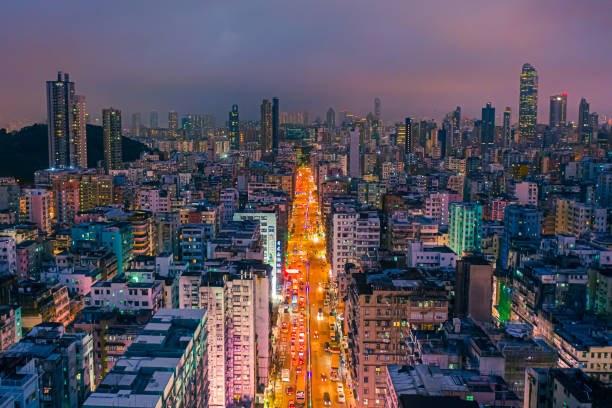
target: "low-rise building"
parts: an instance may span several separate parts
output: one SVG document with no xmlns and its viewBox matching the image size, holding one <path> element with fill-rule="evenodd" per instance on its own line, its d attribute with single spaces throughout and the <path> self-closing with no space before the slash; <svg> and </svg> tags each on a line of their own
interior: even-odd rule
<svg viewBox="0 0 612 408">
<path fill-rule="evenodd" d="M 82 406 L 86 408 L 105 408 L 109 407 L 124 408 L 176 407 L 194 408 L 207 407 L 208 403 L 207 326 L 207 314 L 205 310 L 167 309 L 160 309 L 139 334 L 122 357 L 118 359 L 113 368 L 96 389 L 87 399 Z"/>
</svg>

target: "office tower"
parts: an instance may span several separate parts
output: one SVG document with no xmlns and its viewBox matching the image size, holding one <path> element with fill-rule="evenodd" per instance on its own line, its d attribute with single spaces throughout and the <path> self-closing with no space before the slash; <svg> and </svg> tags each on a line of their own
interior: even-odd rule
<svg viewBox="0 0 612 408">
<path fill-rule="evenodd" d="M 484 156 L 488 156 L 489 151 L 494 147 L 495 121 L 495 109 L 490 102 L 482 109 L 481 124 L 481 153 L 482 157 L 486 160 Z"/>
<path fill-rule="evenodd" d="M 172 110 L 168 113 L 168 129 L 173 130 L 177 130 L 178 128 L 178 115 L 176 111 Z"/>
<path fill-rule="evenodd" d="M 75 95 L 75 84 L 69 80 L 69 74 L 65 73 L 62 80 L 62 72 L 58 72 L 58 78 L 54 81 L 46 81 L 47 99 L 48 140 L 49 168 L 80 167 L 87 167 L 86 124 L 87 119 L 85 97 Z"/>
<path fill-rule="evenodd" d="M 409 116 L 405 120 L 405 144 L 404 149 L 406 156 L 410 153 L 414 153 L 414 146 L 415 144 L 413 139 L 412 128 L 412 120 Z"/>
<path fill-rule="evenodd" d="M 74 102 L 72 106 L 73 114 L 73 118 L 71 150 L 71 166 L 76 167 L 87 168 L 87 145 L 86 126 L 87 122 L 86 103 L 85 96 L 79 95 L 74 95 Z"/>
<path fill-rule="evenodd" d="M 522 68 L 520 79 L 519 123 L 519 130 L 520 142 L 523 144 L 531 144 L 535 143 L 535 129 L 537 121 L 538 76 L 536 70 L 530 63 L 525 63 Z"/>
<path fill-rule="evenodd" d="M 562 94 L 554 95 L 550 97 L 550 112 L 549 127 L 560 127 L 566 125 L 567 109 L 567 92 Z"/>
<path fill-rule="evenodd" d="M 260 137 L 259 146 L 262 153 L 272 152 L 273 145 L 272 136 L 273 127 L 272 124 L 273 118 L 272 109 L 272 105 L 268 99 L 263 99 L 260 109 L 261 114 L 260 123 Z"/>
<path fill-rule="evenodd" d="M 512 143 L 511 124 L 511 109 L 510 107 L 506 107 L 503 117 L 503 136 L 504 146 L 506 147 L 510 147 Z"/>
<path fill-rule="evenodd" d="M 276 97 L 273 98 L 272 115 L 272 147 L 274 152 L 278 151 L 279 133 L 279 99 Z"/>
<path fill-rule="evenodd" d="M 468 252 L 474 251 L 477 252 L 481 250 L 482 236 L 481 232 L 482 226 L 482 205 L 478 203 L 460 202 L 455 202 L 450 204 L 449 209 L 449 246 L 460 258 Z"/>
<path fill-rule="evenodd" d="M 232 105 L 232 109 L 229 113 L 229 133 L 231 148 L 233 150 L 239 150 L 242 143 L 241 142 L 240 134 L 239 117 L 238 105 Z"/>
<path fill-rule="evenodd" d="M 111 170 L 122 169 L 122 147 L 121 124 L 121 111 L 113 108 L 108 109 L 104 109 L 102 114 L 103 118 L 103 142 L 105 165 L 105 169 L 107 173 Z"/>
<path fill-rule="evenodd" d="M 360 133 L 359 128 L 355 128 L 350 131 L 349 157 L 349 173 L 350 177 L 357 178 L 361 177 L 360 164 Z"/>
<path fill-rule="evenodd" d="M 333 108 L 330 107 L 327 112 L 327 119 L 326 123 L 329 130 L 333 130 L 336 126 L 336 114 Z"/>
<path fill-rule="evenodd" d="M 140 131 L 142 124 L 142 120 L 141 113 L 133 113 L 132 116 L 132 121 L 131 125 L 132 135 L 138 137 L 140 136 Z"/>
<path fill-rule="evenodd" d="M 149 127 L 152 129 L 157 129 L 159 126 L 159 116 L 157 111 L 153 110 L 150 114 L 149 121 Z"/>
<path fill-rule="evenodd" d="M 581 98 L 579 106 L 579 114 L 578 129 L 580 141 L 585 144 L 590 144 L 592 140 L 593 131 L 591 127 L 590 109 L 590 105 L 585 98 Z"/>
<path fill-rule="evenodd" d="M 458 318 L 470 317 L 474 320 L 480 322 L 489 322 L 491 318 L 492 280 L 493 266 L 481 255 L 471 255 L 463 258 L 457 261 L 455 275 L 455 307 L 453 317 L 460 317 Z"/>
<path fill-rule="evenodd" d="M 374 114 L 378 120 L 379 118 L 380 120 L 381 112 L 381 102 L 380 98 L 375 98 L 374 103 Z"/>
</svg>

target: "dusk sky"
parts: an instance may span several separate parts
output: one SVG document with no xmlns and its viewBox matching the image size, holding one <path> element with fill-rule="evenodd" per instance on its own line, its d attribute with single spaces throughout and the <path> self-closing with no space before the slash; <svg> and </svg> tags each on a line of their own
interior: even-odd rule
<svg viewBox="0 0 612 408">
<path fill-rule="evenodd" d="M 222 125 L 233 102 L 239 105 L 242 119 L 257 119 L 261 98 L 279 96 L 282 111 L 310 111 L 310 117 L 323 116 L 328 107 L 364 114 L 372 110 L 374 97 L 381 97 L 383 120 L 393 121 L 405 116 L 440 118 L 460 104 L 466 116 L 479 117 L 481 107 L 490 100 L 497 109 L 498 122 L 505 106 L 511 106 L 516 122 L 521 64 L 531 62 L 539 72 L 539 122 L 548 123 L 548 96 L 561 92 L 568 92 L 568 119 L 576 121 L 579 99 L 584 96 L 601 116 L 612 114 L 612 0 L 499 0 L 467 1 L 351 0 L 267 1 L 248 0 L 146 1 L 3 1 L 0 34 L 0 91 L 0 127 L 10 123 L 43 121 L 46 114 L 44 81 L 54 79 L 58 70 L 69 72 L 79 94 L 85 95 L 91 117 L 99 117 L 102 107 L 114 106 L 127 113 L 142 112 L 144 125 L 152 108 L 159 111 L 161 124 L 165 126 L 168 109 L 184 113 L 214 113 Z M 129 116 L 125 116 L 123 126 L 129 126 Z"/>
</svg>

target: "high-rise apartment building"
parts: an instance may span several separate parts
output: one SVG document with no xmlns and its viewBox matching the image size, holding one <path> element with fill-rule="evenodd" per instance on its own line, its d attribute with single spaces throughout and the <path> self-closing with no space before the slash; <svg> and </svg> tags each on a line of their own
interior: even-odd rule
<svg viewBox="0 0 612 408">
<path fill-rule="evenodd" d="M 450 204 L 449 209 L 449 247 L 460 257 L 471 251 L 477 252 L 481 250 L 482 244 L 482 205 L 478 203 L 460 202 L 455 202 Z"/>
<path fill-rule="evenodd" d="M 519 204 L 524 205 L 529 205 L 538 206 L 538 184 L 534 182 L 526 181 L 522 181 L 514 184 L 514 191 Z"/>
<path fill-rule="evenodd" d="M 450 203 L 460 201 L 459 194 L 445 191 L 438 192 L 431 192 L 425 201 L 425 215 L 439 224 L 448 225 L 449 221 L 449 209 Z"/>
<path fill-rule="evenodd" d="M 405 154 L 414 153 L 415 144 L 415 140 L 413 139 L 412 128 L 412 120 L 410 117 L 406 117 L 405 120 L 405 147 L 404 145 Z"/>
<path fill-rule="evenodd" d="M 361 177 L 361 170 L 360 147 L 360 132 L 358 128 L 350 130 L 349 155 L 349 173 L 350 177 L 357 178 Z"/>
<path fill-rule="evenodd" d="M 504 233 L 501 245 L 499 264 L 505 269 L 508 265 L 508 254 L 513 239 L 528 240 L 539 240 L 542 233 L 542 213 L 535 205 L 513 205 L 505 206 L 504 217 Z"/>
<path fill-rule="evenodd" d="M 35 223 L 40 230 L 50 234 L 51 231 L 51 225 L 53 217 L 53 197 L 50 191 L 42 189 L 25 189 L 22 199 L 21 212 L 29 222 Z"/>
<path fill-rule="evenodd" d="M 113 108 L 103 109 L 103 137 L 104 161 L 105 169 L 107 173 L 112 170 L 122 169 L 123 165 L 122 158 L 121 111 Z"/>
<path fill-rule="evenodd" d="M 172 110 L 168 112 L 168 129 L 175 131 L 178 129 L 178 114 L 176 111 Z"/>
<path fill-rule="evenodd" d="M 474 321 L 489 322 L 491 318 L 492 284 L 493 266 L 481 255 L 472 255 L 463 257 L 462 259 L 457 261 L 455 276 L 455 300 L 454 317 L 471 317 Z"/>
<path fill-rule="evenodd" d="M 511 108 L 506 106 L 503 116 L 503 126 L 502 130 L 503 136 L 503 142 L 505 147 L 510 147 L 512 143 L 511 117 Z"/>
<path fill-rule="evenodd" d="M 154 111 L 151 111 L 149 118 L 149 127 L 152 129 L 157 129 L 159 126 L 159 115 L 157 111 L 153 110 Z"/>
<path fill-rule="evenodd" d="M 65 73 L 62 80 L 62 72 L 58 72 L 58 78 L 54 81 L 47 81 L 47 109 L 49 164 L 49 168 L 82 167 L 87 167 L 86 114 L 85 97 L 76 95 L 74 82 L 70 81 L 69 74 Z"/>
<path fill-rule="evenodd" d="M 273 120 L 272 105 L 268 99 L 264 99 L 260 107 L 261 118 L 260 119 L 260 131 L 259 148 L 263 153 L 272 152 L 273 146 L 272 134 L 273 130 L 273 126 L 272 124 Z"/>
<path fill-rule="evenodd" d="M 272 113 L 272 148 L 274 152 L 277 152 L 280 135 L 279 132 L 279 118 L 280 113 L 279 110 L 279 98 L 275 97 L 273 98 Z"/>
<path fill-rule="evenodd" d="M 582 98 L 579 105 L 579 112 L 578 129 L 580 141 L 585 144 L 590 144 L 593 139 L 593 130 L 591 120 L 590 109 L 590 105 L 585 98 Z"/>
<path fill-rule="evenodd" d="M 132 135 L 136 137 L 140 137 L 140 132 L 142 125 L 142 117 L 141 113 L 137 112 L 139 113 L 133 113 L 132 116 Z"/>
<path fill-rule="evenodd" d="M 461 142 L 461 128 L 462 124 L 461 117 L 461 107 L 457 106 L 455 110 L 452 113 L 452 123 L 453 133 L 451 139 L 450 146 L 458 146 Z"/>
<path fill-rule="evenodd" d="M 326 123 L 329 130 L 333 130 L 336 126 L 336 113 L 333 108 L 330 107 L 327 112 L 326 117 Z"/>
<path fill-rule="evenodd" d="M 229 131 L 230 145 L 232 150 L 239 150 L 244 143 L 241 139 L 239 118 L 239 114 L 238 105 L 232 105 L 232 109 L 229 113 Z"/>
<path fill-rule="evenodd" d="M 549 127 L 558 127 L 565 126 L 567 121 L 567 93 L 561 93 L 563 94 L 554 95 L 550 96 L 550 110 Z"/>
<path fill-rule="evenodd" d="M 481 154 L 484 158 L 494 146 L 495 126 L 495 109 L 489 101 L 486 106 L 482 108 L 481 125 Z"/>
<path fill-rule="evenodd" d="M 375 211 L 364 211 L 360 212 L 356 211 L 354 207 L 348 206 L 337 209 L 331 216 L 330 256 L 332 269 L 334 276 L 344 271 L 344 266 L 348 262 L 360 263 L 363 259 L 376 254 L 380 246 L 380 232 L 381 228 L 379 216 Z"/>
<path fill-rule="evenodd" d="M 187 272 L 180 277 L 179 288 L 179 304 L 182 309 L 206 309 L 209 317 L 208 324 L 208 360 L 210 396 L 208 407 L 223 408 L 230 406 L 240 406 L 254 400 L 257 390 L 267 384 L 269 369 L 270 288 L 267 267 L 260 263 L 246 262 L 227 262 L 222 259 L 205 264 L 206 274 Z"/>
<path fill-rule="evenodd" d="M 71 166 L 76 167 L 87 168 L 87 144 L 86 129 L 87 121 L 86 100 L 84 95 L 74 95 L 73 103 L 72 106 L 73 114 L 71 141 Z"/>
<path fill-rule="evenodd" d="M 536 134 L 535 129 L 537 121 L 538 82 L 538 77 L 536 69 L 530 63 L 525 63 L 522 68 L 520 79 L 519 123 L 519 141 L 523 144 L 531 144 L 535 143 Z"/>
<path fill-rule="evenodd" d="M 350 276 L 344 309 L 344 331 L 348 339 L 347 353 L 350 357 L 349 369 L 356 400 L 356 406 L 383 408 L 385 404 L 387 390 L 384 373 L 384 366 L 394 364 L 408 364 L 408 343 L 411 329 L 432 331 L 442 323 L 448 319 L 448 303 L 447 292 L 441 284 L 427 280 L 415 271 L 388 270 L 375 274 L 354 273 Z"/>
</svg>

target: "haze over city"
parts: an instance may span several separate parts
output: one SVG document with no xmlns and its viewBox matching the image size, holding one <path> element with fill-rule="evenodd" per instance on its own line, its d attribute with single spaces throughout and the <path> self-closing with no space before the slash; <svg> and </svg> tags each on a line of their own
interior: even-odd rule
<svg viewBox="0 0 612 408">
<path fill-rule="evenodd" d="M 3 59 L 0 69 L 0 127 L 11 123 L 45 122 L 43 85 L 50 72 L 61 70 L 70 72 L 84 94 L 93 95 L 87 102 L 95 118 L 102 107 L 112 104 L 130 113 L 151 111 L 210 112 L 220 116 L 234 103 L 240 104 L 244 119 L 257 119 L 260 95 L 278 95 L 288 111 L 309 111 L 312 118 L 323 117 L 328 106 L 366 115 L 375 96 L 383 102 L 382 119 L 399 120 L 406 115 L 439 119 L 451 108 L 462 104 L 464 116 L 478 117 L 480 106 L 490 100 L 495 106 L 510 106 L 515 112 L 518 104 L 518 77 L 522 63 L 529 60 L 539 71 L 541 96 L 568 92 L 568 117 L 576 121 L 579 98 L 586 97 L 602 116 L 611 112 L 612 76 L 606 68 L 611 65 L 609 17 L 612 13 L 612 2 L 602 0 L 486 1 L 321 1 L 294 2 L 278 1 L 161 1 L 131 2 L 116 1 L 92 2 L 64 1 L 4 2 L 0 43 Z M 546 104 L 541 102 L 539 115 L 546 115 Z"/>
</svg>

